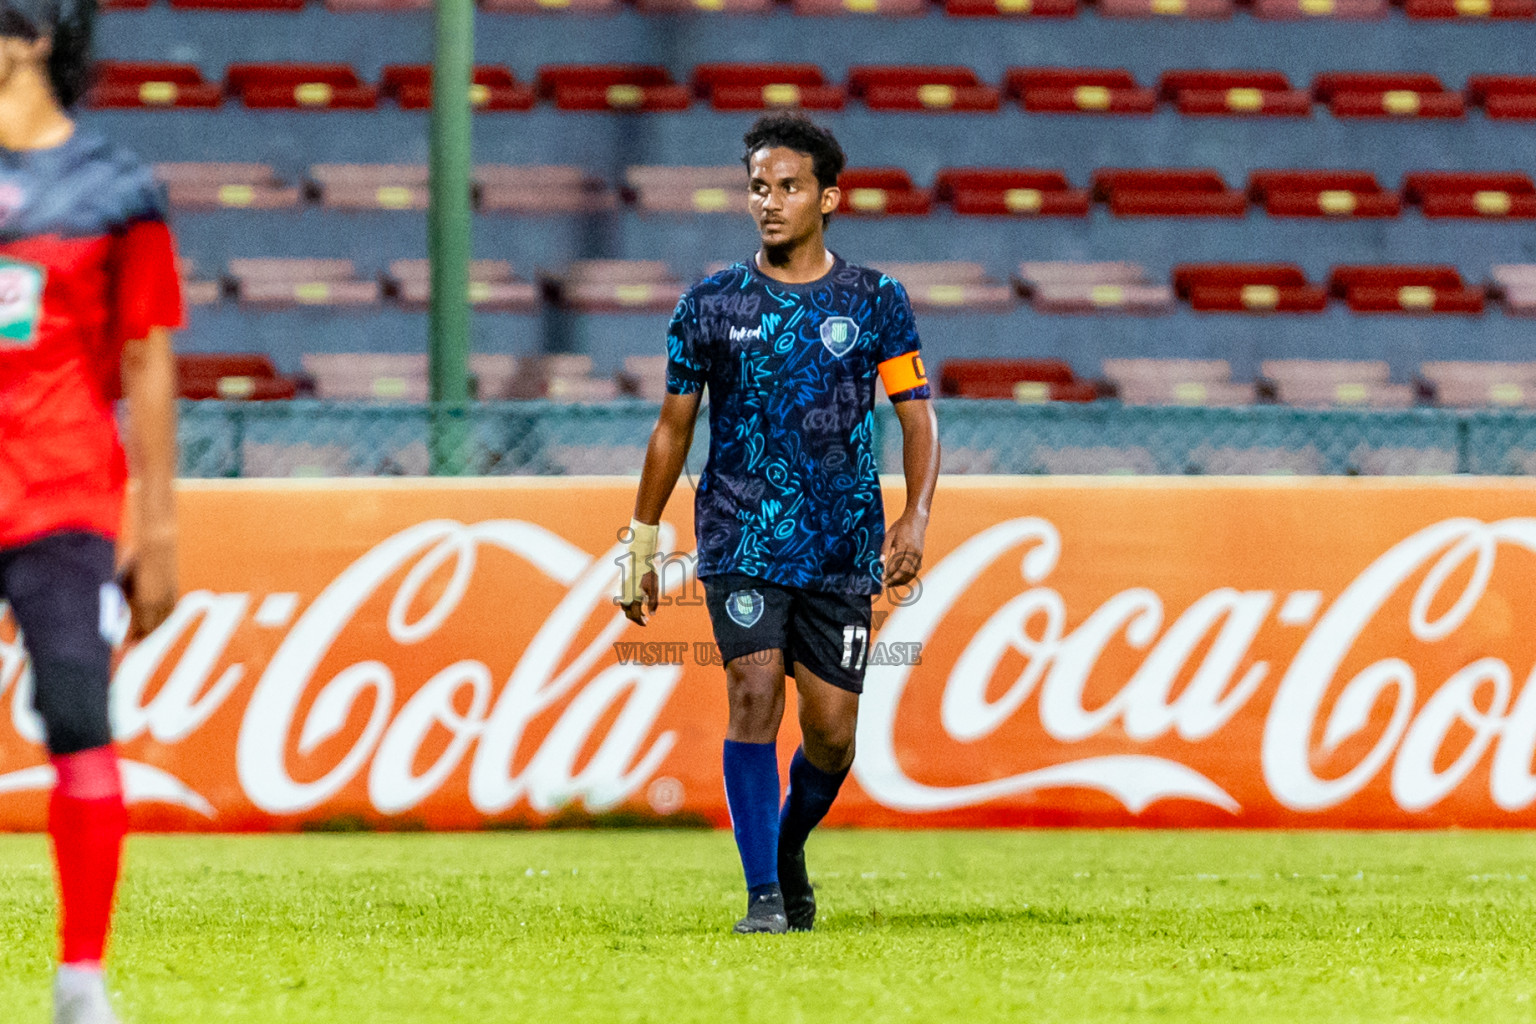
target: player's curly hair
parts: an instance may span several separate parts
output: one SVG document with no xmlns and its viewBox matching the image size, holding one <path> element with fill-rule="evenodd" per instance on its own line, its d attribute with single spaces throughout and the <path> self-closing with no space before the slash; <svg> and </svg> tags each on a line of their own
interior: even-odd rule
<svg viewBox="0 0 1536 1024">
<path fill-rule="evenodd" d="M 764 148 L 783 147 L 810 156 L 819 187 L 823 190 L 836 186 L 840 175 L 846 165 L 845 153 L 835 137 L 830 131 L 801 115 L 792 113 L 772 113 L 759 118 L 743 137 L 745 149 L 742 162 L 749 166 L 754 153 Z M 831 220 L 828 214 L 823 219 L 824 224 Z"/>
<path fill-rule="evenodd" d="M 65 108 L 73 107 L 85 94 L 91 81 L 92 49 L 97 9 L 97 0 L 30 0 L 24 3 L 5 3 L 0 0 L 0 35 L 34 40 L 44 35 L 51 36 L 52 43 L 47 64 L 47 74 L 58 102 Z"/>
</svg>

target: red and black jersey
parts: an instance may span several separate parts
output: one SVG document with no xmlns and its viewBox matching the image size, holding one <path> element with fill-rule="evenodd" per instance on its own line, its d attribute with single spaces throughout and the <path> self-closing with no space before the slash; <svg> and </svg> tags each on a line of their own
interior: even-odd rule
<svg viewBox="0 0 1536 1024">
<path fill-rule="evenodd" d="M 184 315 L 173 241 L 165 221 L 163 192 L 143 162 L 94 134 L 77 130 L 68 142 L 50 149 L 0 152 L 0 549 L 60 530 L 86 530 L 115 538 L 120 527 L 127 472 L 113 408 L 120 395 L 120 356 L 125 343 L 144 338 L 155 328 L 180 328 Z"/>
</svg>

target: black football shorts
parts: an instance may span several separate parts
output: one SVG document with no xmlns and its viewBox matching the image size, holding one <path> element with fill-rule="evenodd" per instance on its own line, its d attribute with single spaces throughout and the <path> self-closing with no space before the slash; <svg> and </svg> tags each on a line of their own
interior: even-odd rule
<svg viewBox="0 0 1536 1024">
<path fill-rule="evenodd" d="M 786 676 L 792 674 L 794 664 L 800 664 L 825 681 L 854 693 L 861 693 L 869 649 L 872 595 L 835 593 L 781 586 L 756 577 L 738 574 L 718 574 L 703 579 L 706 601 L 723 663 L 758 652 L 778 649 L 783 652 Z"/>
</svg>

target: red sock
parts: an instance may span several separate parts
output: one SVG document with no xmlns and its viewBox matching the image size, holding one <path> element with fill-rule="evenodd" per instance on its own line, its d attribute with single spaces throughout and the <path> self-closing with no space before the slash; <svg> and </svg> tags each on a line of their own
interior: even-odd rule
<svg viewBox="0 0 1536 1024">
<path fill-rule="evenodd" d="M 50 803 L 49 831 L 53 841 L 61 898 L 61 963 L 87 967 L 99 965 L 103 957 L 119 869 L 122 844 L 128 826 L 115 750 L 109 746 L 51 758 L 59 778 Z"/>
</svg>

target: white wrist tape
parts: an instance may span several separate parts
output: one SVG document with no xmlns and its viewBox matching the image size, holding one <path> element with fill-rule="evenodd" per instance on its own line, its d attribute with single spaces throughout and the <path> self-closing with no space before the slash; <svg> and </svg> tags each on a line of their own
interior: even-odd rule
<svg viewBox="0 0 1536 1024">
<path fill-rule="evenodd" d="M 639 582 L 646 573 L 654 571 L 653 560 L 658 543 L 659 525 L 644 524 L 633 518 L 628 526 L 632 536 L 628 546 L 628 556 L 621 559 L 620 604 L 626 606 L 645 598 Z"/>
</svg>

